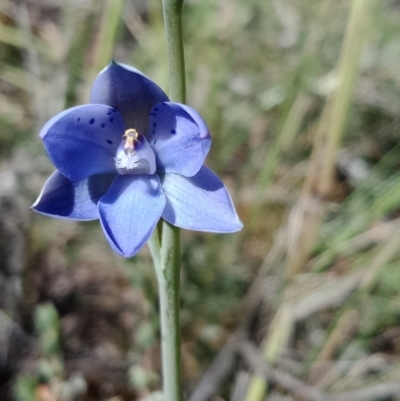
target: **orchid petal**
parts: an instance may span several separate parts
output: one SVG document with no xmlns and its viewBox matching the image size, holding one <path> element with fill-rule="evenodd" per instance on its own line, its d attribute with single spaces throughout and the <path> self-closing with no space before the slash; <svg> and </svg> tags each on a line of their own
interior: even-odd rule
<svg viewBox="0 0 400 401">
<path fill-rule="evenodd" d="M 114 175 L 96 175 L 79 181 L 73 182 L 64 176 L 58 171 L 55 171 L 49 178 L 45 184 L 43 189 L 36 202 L 33 204 L 32 209 L 41 214 L 61 219 L 72 220 L 94 220 L 98 218 L 97 202 L 106 192 L 114 179 Z"/>
<path fill-rule="evenodd" d="M 127 175 L 123 176 L 117 176 L 107 193 L 101 198 L 98 204 L 100 219 L 106 237 L 113 250 L 122 256 L 130 257 L 137 253 L 144 245 L 148 240 L 161 216 L 166 200 L 157 175 Z"/>
<path fill-rule="evenodd" d="M 182 228 L 203 231 L 223 233 L 239 231 L 243 226 L 236 212 L 231 199 L 222 181 L 209 169 L 203 166 L 197 174 L 193 177 L 189 178 L 176 174 L 167 174 L 161 177 L 162 187 L 167 198 L 167 202 L 162 216 L 165 220 L 174 225 Z"/>
<path fill-rule="evenodd" d="M 58 170 L 64 175 L 73 181 L 78 181 L 92 175 L 101 174 L 111 174 L 116 172 L 114 157 L 125 128 L 122 118 L 118 111 L 107 105 L 92 105 L 78 106 L 61 113 L 50 120 L 43 128 L 40 133 L 49 157 Z"/>
<path fill-rule="evenodd" d="M 127 128 L 133 128 L 138 130 L 143 133 L 147 130 L 149 119 L 149 114 L 152 108 L 157 104 L 164 101 L 168 101 L 168 97 L 155 83 L 142 73 L 136 69 L 127 65 L 116 63 L 112 61 L 97 77 L 93 84 L 91 94 L 91 103 L 106 104 L 117 109 L 123 117 Z"/>
<path fill-rule="evenodd" d="M 162 173 L 177 173 L 189 177 L 194 176 L 200 169 L 207 155 L 211 145 L 211 138 L 207 126 L 197 112 L 191 108 L 181 104 L 170 102 L 163 102 L 152 109 L 150 123 L 147 133 L 147 139 L 155 151 L 157 160 L 157 172 Z"/>
</svg>

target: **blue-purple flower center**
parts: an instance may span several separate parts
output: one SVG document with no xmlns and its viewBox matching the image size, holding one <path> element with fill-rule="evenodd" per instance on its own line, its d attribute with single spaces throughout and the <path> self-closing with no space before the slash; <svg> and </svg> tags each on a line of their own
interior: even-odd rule
<svg viewBox="0 0 400 401">
<path fill-rule="evenodd" d="M 118 173 L 122 175 L 131 174 L 154 174 L 156 170 L 156 164 L 155 155 L 151 147 L 144 136 L 138 130 L 131 128 L 125 131 L 122 137 L 122 140 L 117 150 L 115 160 L 115 165 Z"/>
</svg>

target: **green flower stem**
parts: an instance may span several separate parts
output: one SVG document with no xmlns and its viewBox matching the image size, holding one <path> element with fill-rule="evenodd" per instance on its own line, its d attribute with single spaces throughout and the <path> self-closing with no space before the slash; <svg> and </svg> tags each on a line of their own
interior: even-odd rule
<svg viewBox="0 0 400 401">
<path fill-rule="evenodd" d="M 183 400 L 182 393 L 181 366 L 181 347 L 179 314 L 180 310 L 180 235 L 179 229 L 162 220 L 162 241 L 161 250 L 162 270 L 158 277 L 160 307 L 162 342 L 162 360 L 163 380 L 164 400 L 180 401 Z"/>
<path fill-rule="evenodd" d="M 181 103 L 185 103 L 186 94 L 185 73 L 184 52 L 183 47 L 182 24 L 182 16 L 183 0 L 162 0 L 164 21 L 166 33 L 169 73 L 169 96 L 172 101 Z"/>
<path fill-rule="evenodd" d="M 164 401 L 183 401 L 182 393 L 181 370 L 181 349 L 179 316 L 180 292 L 180 232 L 178 228 L 171 225 L 162 219 L 154 231 L 148 243 L 152 255 L 158 282 L 159 294 L 162 346 L 162 361 L 163 383 Z"/>
<path fill-rule="evenodd" d="M 182 401 L 181 356 L 180 323 L 179 318 L 180 296 L 180 230 L 162 219 L 154 232 L 149 242 L 150 249 L 153 257 L 158 282 L 160 306 L 163 386 L 164 401 Z M 182 33 L 182 12 L 183 0 L 162 0 L 167 42 L 169 73 L 169 96 L 172 101 L 185 103 L 185 72 Z"/>
</svg>

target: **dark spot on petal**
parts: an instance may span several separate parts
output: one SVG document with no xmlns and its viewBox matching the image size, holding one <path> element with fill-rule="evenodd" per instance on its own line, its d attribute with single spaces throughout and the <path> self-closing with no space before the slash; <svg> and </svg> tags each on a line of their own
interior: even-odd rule
<svg viewBox="0 0 400 401">
<path fill-rule="evenodd" d="M 160 110 L 158 108 L 154 108 L 154 110 L 158 112 Z"/>
<path fill-rule="evenodd" d="M 81 119 L 80 116 L 77 120 L 78 123 Z"/>
<path fill-rule="evenodd" d="M 95 123 L 95 119 L 93 118 L 88 122 L 92 125 Z"/>
<path fill-rule="evenodd" d="M 117 111 L 117 110 L 113 108 L 112 111 L 116 113 Z"/>
<path fill-rule="evenodd" d="M 109 139 L 107 139 L 107 143 L 111 145 L 114 143 Z"/>
<path fill-rule="evenodd" d="M 107 114 L 107 115 L 111 115 L 112 113 L 110 110 Z"/>
<path fill-rule="evenodd" d="M 155 123 L 153 123 L 153 127 L 156 127 L 158 125 Z"/>
<path fill-rule="evenodd" d="M 163 102 L 162 105 L 166 106 L 166 102 Z"/>
<path fill-rule="evenodd" d="M 104 122 L 102 125 L 101 123 L 101 127 L 104 128 L 105 126 Z"/>
<path fill-rule="evenodd" d="M 153 144 L 156 144 L 157 140 L 156 138 L 153 142 Z"/>
<path fill-rule="evenodd" d="M 110 118 L 109 121 L 112 122 L 113 122 L 113 118 Z"/>
<path fill-rule="evenodd" d="M 172 134 L 176 134 L 176 130 L 174 129 L 173 129 L 169 132 Z"/>
</svg>

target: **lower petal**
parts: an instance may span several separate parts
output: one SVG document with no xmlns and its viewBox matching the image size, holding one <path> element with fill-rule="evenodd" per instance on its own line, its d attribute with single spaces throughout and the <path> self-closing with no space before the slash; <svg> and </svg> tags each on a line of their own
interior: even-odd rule
<svg viewBox="0 0 400 401">
<path fill-rule="evenodd" d="M 162 177 L 162 187 L 167 198 L 167 202 L 162 216 L 165 220 L 174 225 L 183 228 L 203 231 L 225 233 L 239 231 L 243 226 L 236 212 L 230 196 L 221 180 L 209 169 L 203 166 L 195 176 L 189 178 L 176 174 L 170 173 Z"/>
<path fill-rule="evenodd" d="M 55 171 L 48 179 L 39 197 L 32 207 L 33 210 L 44 215 L 61 219 L 76 220 L 94 220 L 98 218 L 97 202 L 106 192 L 110 186 L 115 176 L 113 175 L 97 175 L 78 181 L 74 182 L 62 175 L 59 171 Z"/>
<path fill-rule="evenodd" d="M 101 223 L 107 239 L 114 251 L 125 257 L 131 257 L 137 253 L 144 245 L 148 240 L 161 216 L 166 200 L 157 175 L 127 175 L 123 176 L 117 176 L 109 190 L 99 201 L 98 207 Z"/>
</svg>

